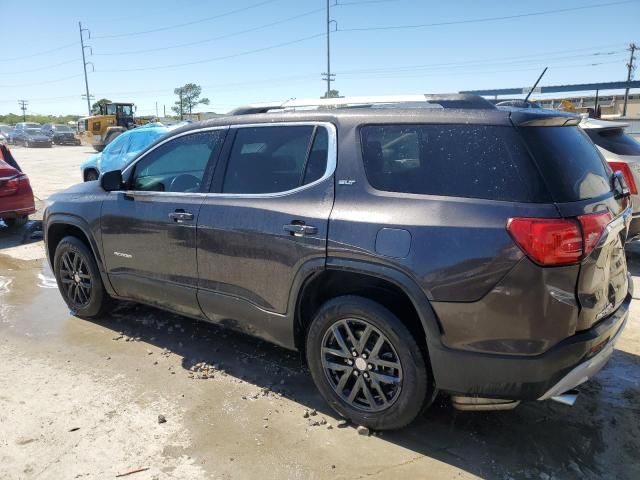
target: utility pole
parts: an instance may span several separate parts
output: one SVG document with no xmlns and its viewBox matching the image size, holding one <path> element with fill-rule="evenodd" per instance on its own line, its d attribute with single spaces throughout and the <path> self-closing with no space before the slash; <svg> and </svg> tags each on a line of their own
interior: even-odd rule
<svg viewBox="0 0 640 480">
<path fill-rule="evenodd" d="M 637 47 L 635 43 L 631 43 L 629 47 L 630 53 L 630 57 L 628 65 L 627 63 L 628 73 L 627 78 L 627 82 L 631 81 L 635 67 L 634 62 L 636 58 L 634 54 Z M 622 116 L 626 118 L 629 92 L 629 88 L 626 88 L 625 91 L 624 99 Z"/>
<path fill-rule="evenodd" d="M 182 88 L 179 89 L 180 107 L 180 118 L 181 122 L 184 118 L 183 117 L 183 93 Z"/>
<path fill-rule="evenodd" d="M 158 103 L 156 100 L 155 104 L 156 120 L 158 119 Z"/>
<path fill-rule="evenodd" d="M 82 28 L 81 22 L 79 22 L 79 29 L 81 45 L 83 66 L 84 72 L 84 76 L 86 92 L 87 106 L 88 110 L 88 114 L 91 115 L 91 106 L 90 99 L 91 97 L 89 91 L 87 72 L 87 65 L 92 62 L 86 62 L 85 52 L 85 48 L 92 48 L 84 45 L 84 37 L 83 32 L 88 32 L 88 38 L 90 38 L 90 30 Z"/>
<path fill-rule="evenodd" d="M 166 104 L 163 104 L 163 118 L 166 118 Z"/>
<path fill-rule="evenodd" d="M 23 113 L 23 122 L 26 122 L 26 111 L 28 103 L 28 101 L 27 100 L 20 99 L 18 102 Z"/>
<path fill-rule="evenodd" d="M 330 50 L 330 28 L 331 24 L 336 22 L 330 18 L 330 0 L 326 0 L 326 33 L 327 51 L 326 49 L 327 57 L 327 71 L 323 73 L 323 80 L 326 80 L 327 84 L 327 88 L 325 96 L 326 98 L 330 98 L 331 86 L 331 82 L 336 75 L 331 73 Z"/>
</svg>

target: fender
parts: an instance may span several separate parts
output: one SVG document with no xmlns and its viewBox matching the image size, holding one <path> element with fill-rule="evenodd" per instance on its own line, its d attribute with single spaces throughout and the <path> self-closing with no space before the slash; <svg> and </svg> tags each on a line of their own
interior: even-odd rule
<svg viewBox="0 0 640 480">
<path fill-rule="evenodd" d="M 440 345 L 441 330 L 435 314 L 425 294 L 413 279 L 406 274 L 394 268 L 370 262 L 332 257 L 328 257 L 325 262 L 324 258 L 313 259 L 303 264 L 297 272 L 291 287 L 287 312 L 287 316 L 292 326 L 296 329 L 296 317 L 299 296 L 305 283 L 318 273 L 325 270 L 339 270 L 381 278 L 399 287 L 409 298 L 418 314 L 425 333 L 428 345 Z"/>
<path fill-rule="evenodd" d="M 109 280 L 103 260 L 102 253 L 97 241 L 92 233 L 91 227 L 87 221 L 80 217 L 72 214 L 53 213 L 47 216 L 44 222 L 44 240 L 46 253 L 49 264 L 53 271 L 53 259 L 49 253 L 48 242 L 48 232 L 51 226 L 58 224 L 70 225 L 80 229 L 88 240 L 102 278 L 103 283 L 110 296 L 116 296 L 115 292 Z"/>
</svg>

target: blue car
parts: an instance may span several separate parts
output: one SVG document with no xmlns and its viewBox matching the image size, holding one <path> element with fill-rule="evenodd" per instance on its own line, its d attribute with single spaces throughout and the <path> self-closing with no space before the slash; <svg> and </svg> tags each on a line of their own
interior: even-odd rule
<svg viewBox="0 0 640 480">
<path fill-rule="evenodd" d="M 124 132 L 117 137 L 106 146 L 102 152 L 93 155 L 86 160 L 81 166 L 82 177 L 84 181 L 93 181 L 98 179 L 101 173 L 114 170 L 123 170 L 136 156 L 136 155 L 168 132 L 169 128 L 159 123 L 152 123 Z"/>
</svg>

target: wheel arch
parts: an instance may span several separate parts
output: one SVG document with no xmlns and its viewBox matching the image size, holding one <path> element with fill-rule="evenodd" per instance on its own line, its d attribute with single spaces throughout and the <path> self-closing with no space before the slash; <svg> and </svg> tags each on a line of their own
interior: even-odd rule
<svg viewBox="0 0 640 480">
<path fill-rule="evenodd" d="M 383 265 L 363 261 L 340 259 L 329 259 L 325 265 L 318 262 L 312 262 L 299 271 L 293 286 L 293 293 L 289 311 L 293 313 L 293 330 L 295 345 L 298 350 L 303 351 L 307 330 L 313 318 L 313 314 L 321 304 L 335 296 L 353 294 L 369 298 L 383 305 L 397 315 L 408 327 L 428 352 L 430 342 L 440 344 L 441 330 L 434 311 L 422 289 L 406 274 L 396 269 Z M 383 298 L 376 294 L 381 292 L 388 294 Z"/>
<path fill-rule="evenodd" d="M 55 214 L 47 218 L 44 236 L 46 252 L 50 267 L 54 268 L 53 261 L 57 246 L 64 237 L 69 236 L 75 237 L 82 241 L 90 249 L 93 254 L 99 269 L 102 279 L 104 285 L 110 295 L 114 294 L 114 290 L 109 282 L 102 256 L 96 240 L 91 233 L 91 229 L 89 225 L 85 220 L 73 215 L 64 214 Z"/>
</svg>

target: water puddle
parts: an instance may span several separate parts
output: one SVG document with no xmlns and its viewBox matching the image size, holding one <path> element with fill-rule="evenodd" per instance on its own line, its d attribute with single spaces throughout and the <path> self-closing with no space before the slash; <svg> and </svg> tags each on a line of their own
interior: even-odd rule
<svg viewBox="0 0 640 480">
<path fill-rule="evenodd" d="M 26 336 L 37 337 L 62 333 L 69 316 L 69 312 L 58 291 L 55 279 L 46 260 L 36 261 L 22 261 L 0 256 L 0 329 L 9 329 L 14 333 Z"/>
</svg>

